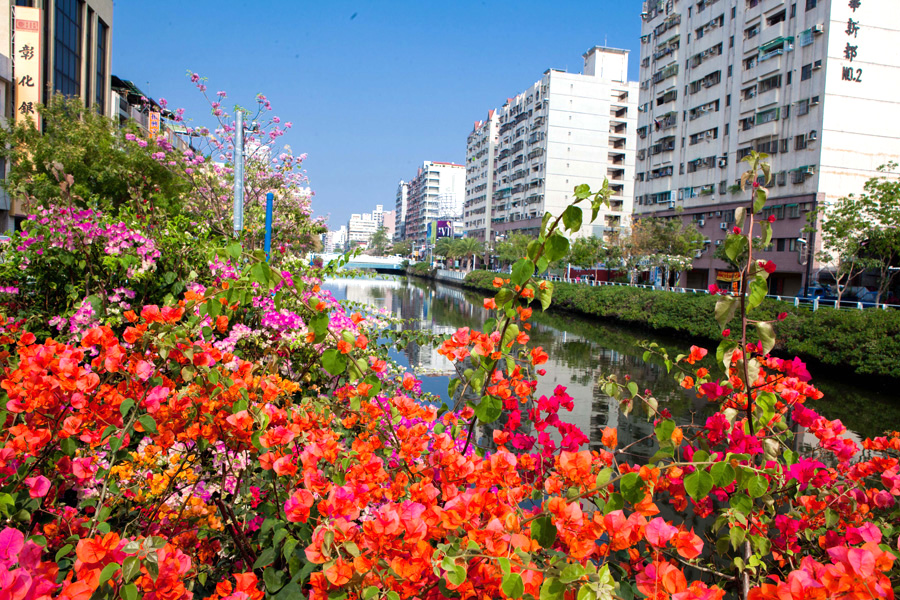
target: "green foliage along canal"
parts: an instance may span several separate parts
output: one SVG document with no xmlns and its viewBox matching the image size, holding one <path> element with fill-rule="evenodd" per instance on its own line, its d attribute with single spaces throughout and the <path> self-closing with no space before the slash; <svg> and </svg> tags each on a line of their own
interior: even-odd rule
<svg viewBox="0 0 900 600">
<path fill-rule="evenodd" d="M 667 408 L 679 423 L 702 422 L 714 412 L 707 401 L 680 387 L 661 364 L 644 364 L 637 342 L 651 338 L 669 350 L 670 355 L 688 352 L 689 342 L 560 313 L 544 313 L 536 306 L 531 334 L 533 344 L 543 346 L 550 356 L 544 377 L 539 378 L 538 395 L 550 395 L 556 386 L 565 386 L 574 400 L 574 411 L 559 415 L 591 435 L 591 448 L 598 448 L 603 427 L 618 427 L 620 445 L 625 446 L 652 434 L 653 430 L 642 414 L 623 416 L 617 402 L 602 392 L 597 382 L 605 375 L 629 376 L 643 389 L 651 389 L 663 408 Z M 404 319 L 404 329 L 419 329 L 447 335 L 461 327 L 480 328 L 488 317 L 482 306 L 482 295 L 431 281 L 402 277 L 382 279 L 342 279 L 329 281 L 325 286 L 339 300 L 345 299 L 378 307 Z M 828 373 L 811 368 L 812 381 L 826 396 L 814 405 L 825 417 L 840 419 L 855 434 L 866 436 L 881 435 L 885 429 L 900 422 L 900 405 L 895 394 L 874 390 L 859 389 L 828 378 Z M 423 390 L 446 399 L 451 364 L 433 348 L 413 344 L 393 356 L 400 364 L 413 368 L 423 381 Z M 655 452 L 652 439 L 629 448 L 638 460 Z M 715 370 L 713 362 L 708 356 L 702 365 Z"/>
</svg>

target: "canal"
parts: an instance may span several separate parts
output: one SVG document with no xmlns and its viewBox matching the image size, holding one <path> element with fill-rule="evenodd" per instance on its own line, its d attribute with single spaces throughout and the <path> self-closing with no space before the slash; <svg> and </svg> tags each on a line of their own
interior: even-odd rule
<svg viewBox="0 0 900 600">
<path fill-rule="evenodd" d="M 651 339 L 668 349 L 670 355 L 688 352 L 691 342 L 562 313 L 541 313 L 538 308 L 533 315 L 532 344 L 543 346 L 550 356 L 545 376 L 538 378 L 538 395 L 551 395 L 557 385 L 565 386 L 576 404 L 572 413 L 560 413 L 561 418 L 576 425 L 590 437 L 592 449 L 599 447 L 602 430 L 608 426 L 618 428 L 619 445 L 623 446 L 652 434 L 652 427 L 641 413 L 625 416 L 619 409 L 618 402 L 603 393 L 598 384 L 601 378 L 613 374 L 622 377 L 627 374 L 643 389 L 650 388 L 662 408 L 667 408 L 679 424 L 702 423 L 714 411 L 711 404 L 679 386 L 661 365 L 643 363 L 637 341 Z M 489 315 L 482 307 L 482 295 L 455 287 L 415 278 L 393 277 L 374 279 L 334 279 L 323 285 L 339 300 L 349 300 L 376 306 L 404 319 L 403 327 L 449 334 L 462 327 L 481 328 Z M 900 403 L 895 392 L 860 388 L 828 378 L 827 368 L 812 367 L 812 382 L 826 395 L 822 400 L 810 402 L 809 406 L 831 419 L 840 418 L 855 438 L 879 435 L 900 423 Z M 393 359 L 414 371 L 423 379 L 423 390 L 446 400 L 451 364 L 433 348 L 412 344 L 402 352 L 392 351 Z M 633 445 L 633 461 L 647 458 L 655 452 L 654 443 L 648 442 Z"/>
</svg>

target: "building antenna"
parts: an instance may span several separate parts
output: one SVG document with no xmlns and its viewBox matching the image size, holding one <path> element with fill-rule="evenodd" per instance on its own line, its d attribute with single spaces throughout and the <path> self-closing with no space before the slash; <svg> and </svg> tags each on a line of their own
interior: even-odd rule
<svg viewBox="0 0 900 600">
<path fill-rule="evenodd" d="M 608 35 L 605 35 L 604 38 L 604 47 L 607 47 L 608 45 L 608 39 L 607 41 Z"/>
</svg>

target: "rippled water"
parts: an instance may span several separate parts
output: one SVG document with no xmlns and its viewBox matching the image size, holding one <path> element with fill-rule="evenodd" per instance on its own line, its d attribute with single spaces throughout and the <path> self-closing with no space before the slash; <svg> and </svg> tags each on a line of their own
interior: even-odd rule
<svg viewBox="0 0 900 600">
<path fill-rule="evenodd" d="M 607 426 L 617 427 L 620 447 L 651 435 L 653 427 L 640 415 L 622 415 L 616 401 L 602 392 L 598 383 L 601 377 L 611 374 L 630 375 L 641 389 L 650 388 L 663 408 L 667 408 L 679 423 L 703 422 L 713 411 L 713 406 L 680 387 L 661 365 L 643 363 L 642 350 L 635 345 L 640 340 L 652 339 L 669 350 L 670 355 L 688 351 L 690 342 L 668 338 L 656 334 L 561 313 L 544 314 L 536 310 L 532 320 L 534 327 L 530 333 L 533 344 L 543 346 L 550 356 L 546 376 L 539 378 L 537 394 L 550 395 L 556 386 L 563 385 L 574 399 L 574 411 L 559 416 L 576 425 L 590 437 L 592 447 L 598 446 L 602 429 Z M 377 306 L 405 319 L 404 328 L 450 333 L 461 327 L 480 328 L 488 317 L 480 295 L 442 284 L 411 278 L 398 277 L 379 279 L 340 279 L 328 281 L 325 286 L 335 297 Z M 857 437 L 878 435 L 900 423 L 900 403 L 895 393 L 855 389 L 845 382 L 829 380 L 812 367 L 813 381 L 827 396 L 811 406 L 829 418 L 840 418 Z M 447 389 L 452 365 L 434 349 L 411 344 L 403 353 L 394 350 L 393 356 L 400 363 L 416 370 L 422 377 L 424 390 L 447 399 Z M 653 439 L 632 446 L 633 459 L 647 458 L 656 451 Z"/>
</svg>

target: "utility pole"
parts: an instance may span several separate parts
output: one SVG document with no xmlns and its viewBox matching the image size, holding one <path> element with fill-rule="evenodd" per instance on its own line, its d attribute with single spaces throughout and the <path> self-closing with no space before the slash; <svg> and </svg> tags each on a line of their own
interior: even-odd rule
<svg viewBox="0 0 900 600">
<path fill-rule="evenodd" d="M 243 228 L 244 188 L 244 142 L 243 119 L 243 112 L 239 109 L 236 114 L 236 121 L 234 151 L 234 191 L 233 224 L 235 237 L 239 236 Z"/>
</svg>

